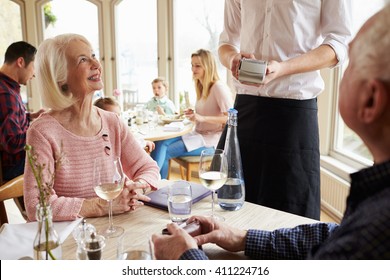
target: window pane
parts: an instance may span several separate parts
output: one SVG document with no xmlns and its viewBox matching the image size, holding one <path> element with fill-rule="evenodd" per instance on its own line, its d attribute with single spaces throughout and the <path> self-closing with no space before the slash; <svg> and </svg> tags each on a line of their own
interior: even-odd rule
<svg viewBox="0 0 390 280">
<path fill-rule="evenodd" d="M 50 38 L 63 33 L 76 33 L 84 36 L 90 42 L 97 57 L 100 57 L 99 44 L 98 10 L 96 5 L 86 0 L 52 0 L 44 4 L 41 9 L 42 9 L 43 34 L 44 39 Z M 101 95 L 102 91 L 96 94 Z"/>
<path fill-rule="evenodd" d="M 1 18 L 2 22 L 0 25 L 0 57 L 1 61 L 0 64 L 4 63 L 4 55 L 6 50 L 8 46 L 14 42 L 23 40 L 22 39 L 21 18 L 21 14 L 19 5 L 9 0 L 0 0 L 0 4 Z"/>
<path fill-rule="evenodd" d="M 2 24 L 1 22 L 0 27 L 0 65 L 3 65 L 5 52 L 9 45 L 15 42 L 23 40 L 22 30 L 21 23 L 21 15 L 20 6 L 14 2 L 9 0 L 0 0 L 0 11 Z M 21 86 L 21 94 L 23 102 L 27 105 L 28 100 L 27 95 L 27 90 L 25 86 Z"/>
<path fill-rule="evenodd" d="M 153 79 L 158 76 L 157 37 L 157 4 L 156 0 L 144 0 L 140 1 L 132 0 L 120 1 L 115 10 L 116 26 L 117 64 L 117 72 L 118 86 L 120 90 L 128 90 L 135 91 L 138 95 L 138 102 L 145 103 L 153 96 L 151 83 Z"/>
<path fill-rule="evenodd" d="M 339 152 L 360 162 L 368 161 L 372 161 L 372 157 L 365 145 L 357 135 L 344 124 L 340 115 L 338 115 L 337 122 L 336 138 L 335 149 Z M 385 5 L 386 0 L 373 0 L 369 1 L 363 0 L 353 0 L 353 30 L 352 32 L 354 37 L 358 31 L 365 21 Z M 347 62 L 343 67 L 344 70 L 347 66 Z"/>
<path fill-rule="evenodd" d="M 219 75 L 222 80 L 226 81 L 226 69 L 219 62 L 217 53 L 218 49 L 219 36 L 223 27 L 224 0 L 174 0 L 174 49 L 175 89 L 177 93 L 189 92 L 190 101 L 194 105 L 196 98 L 196 94 L 192 78 L 191 65 L 191 54 L 201 48 L 209 50 L 213 52 L 217 61 Z"/>
</svg>

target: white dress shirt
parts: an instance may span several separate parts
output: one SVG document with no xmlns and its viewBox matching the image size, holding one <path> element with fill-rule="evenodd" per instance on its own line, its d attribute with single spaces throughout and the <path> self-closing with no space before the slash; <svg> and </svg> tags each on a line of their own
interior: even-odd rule
<svg viewBox="0 0 390 280">
<path fill-rule="evenodd" d="M 225 15 L 224 28 L 220 38 L 220 45 L 228 44 L 245 53 L 253 53 L 258 60 L 268 60 L 284 61 L 303 54 L 324 44 L 331 46 L 335 52 L 338 60 L 337 66 L 342 64 L 347 59 L 348 45 L 351 35 L 351 10 L 352 0 L 225 0 Z M 244 85 L 234 79 L 234 83 L 238 94 L 247 94 L 280 98 L 303 99 L 311 99 L 319 95 L 324 87 L 324 83 L 318 71 L 291 75 L 278 78 L 265 85 L 255 86 Z"/>
</svg>

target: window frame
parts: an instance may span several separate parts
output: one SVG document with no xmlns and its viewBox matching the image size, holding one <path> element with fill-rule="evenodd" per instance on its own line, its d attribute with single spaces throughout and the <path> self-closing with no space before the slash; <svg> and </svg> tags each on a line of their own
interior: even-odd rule
<svg viewBox="0 0 390 280">
<path fill-rule="evenodd" d="M 339 88 L 342 77 L 343 69 L 344 65 L 336 68 L 323 70 L 321 73 L 327 87 L 325 89 L 318 98 L 319 121 L 320 133 L 321 167 L 327 170 L 346 181 L 350 182 L 350 174 L 367 167 L 373 164 L 368 160 L 360 159 L 352 154 L 337 148 L 337 131 L 339 126 L 339 122 L 343 120 L 339 114 L 338 105 Z"/>
<path fill-rule="evenodd" d="M 320 118 L 320 139 L 322 144 L 321 149 L 321 167 L 326 169 L 345 180 L 349 182 L 350 180 L 350 174 L 359 170 L 373 165 L 373 161 L 358 155 L 358 154 L 338 148 L 337 142 L 339 138 L 338 133 L 343 134 L 340 123 L 343 122 L 338 109 L 338 105 L 339 89 L 344 71 L 348 64 L 348 61 L 341 66 L 328 71 L 331 73 L 328 75 L 324 75 L 325 84 L 330 86 L 320 96 L 324 101 L 319 103 L 319 111 L 324 112 L 329 111 L 330 118 Z M 385 5 L 390 3 L 390 1 L 386 0 L 383 4 Z M 327 122 L 331 123 L 327 127 Z M 353 22 L 353 24 L 357 24 L 357 22 Z M 326 107 L 329 106 L 330 110 Z"/>
</svg>

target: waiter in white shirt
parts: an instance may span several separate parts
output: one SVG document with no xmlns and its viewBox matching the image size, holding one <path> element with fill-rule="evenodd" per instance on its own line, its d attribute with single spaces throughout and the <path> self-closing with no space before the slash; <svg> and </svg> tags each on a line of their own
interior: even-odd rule
<svg viewBox="0 0 390 280">
<path fill-rule="evenodd" d="M 336 67 L 342 64 L 347 57 L 347 45 L 351 36 L 351 0 L 226 0 L 224 29 L 220 36 L 219 57 L 224 66 L 231 70 L 237 93 L 235 107 L 238 111 L 238 135 L 242 158 L 246 189 L 246 200 L 251 202 L 315 219 L 320 219 L 320 163 L 317 106 L 317 97 L 325 86 L 318 70 L 328 67 Z M 262 84 L 245 84 L 238 81 L 238 69 L 241 57 L 268 61 L 265 80 Z M 219 148 L 224 146 L 225 132 L 219 141 Z"/>
</svg>

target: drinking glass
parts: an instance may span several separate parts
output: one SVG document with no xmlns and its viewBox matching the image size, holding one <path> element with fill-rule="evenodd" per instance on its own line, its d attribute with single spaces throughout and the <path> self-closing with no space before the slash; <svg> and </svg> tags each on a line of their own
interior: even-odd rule
<svg viewBox="0 0 390 280">
<path fill-rule="evenodd" d="M 168 208 L 171 221 L 179 224 L 185 222 L 189 218 L 191 214 L 192 202 L 192 194 L 191 185 L 188 181 L 180 180 L 172 183 L 168 188 Z"/>
<path fill-rule="evenodd" d="M 122 227 L 116 226 L 113 225 L 112 212 L 112 202 L 115 198 L 119 196 L 123 189 L 125 177 L 123 171 L 121 163 L 119 158 L 112 159 L 108 158 L 96 158 L 94 165 L 94 190 L 97 195 L 104 200 L 108 201 L 109 205 L 109 227 L 100 232 L 105 238 L 117 237 L 123 234 L 124 230 Z"/>
<path fill-rule="evenodd" d="M 215 214 L 214 208 L 215 202 L 215 191 L 222 187 L 225 183 L 227 179 L 228 165 L 226 156 L 223 150 L 219 149 L 206 149 L 201 152 L 199 167 L 199 176 L 200 180 L 203 185 L 211 190 L 212 198 L 212 208 L 211 217 L 218 220 L 224 220 L 224 218 L 220 216 Z"/>
<path fill-rule="evenodd" d="M 149 123 L 148 122 L 149 126 L 149 130 L 155 130 L 158 125 L 159 120 L 159 116 L 157 112 L 155 111 L 148 111 Z"/>
<path fill-rule="evenodd" d="M 117 249 L 117 260 L 150 260 L 154 259 L 153 249 L 153 245 L 150 236 L 145 236 L 145 232 L 130 230 L 124 233 L 123 235 L 118 238 Z"/>
</svg>

